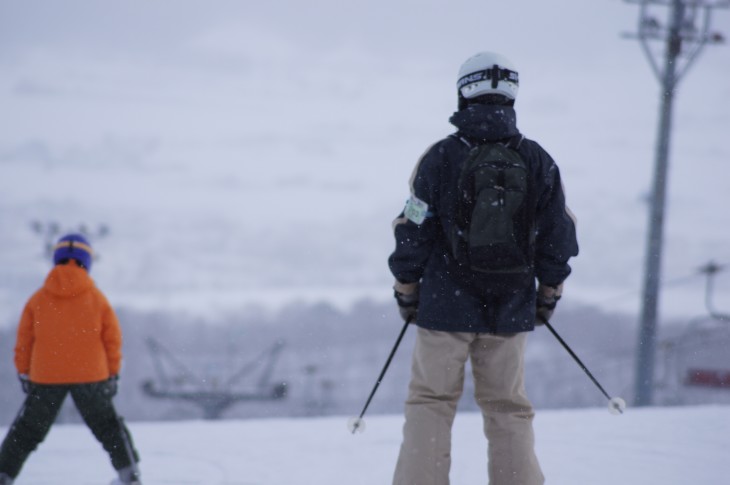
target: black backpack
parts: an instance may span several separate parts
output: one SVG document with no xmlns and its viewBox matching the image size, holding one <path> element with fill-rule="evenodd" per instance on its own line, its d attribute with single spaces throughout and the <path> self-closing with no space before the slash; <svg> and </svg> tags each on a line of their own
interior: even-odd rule
<svg viewBox="0 0 730 485">
<path fill-rule="evenodd" d="M 505 143 L 487 143 L 474 146 L 459 138 L 471 148 L 463 164 L 458 181 L 457 208 L 450 240 L 454 257 L 461 266 L 476 273 L 506 276 L 510 274 L 517 276 L 529 274 L 532 267 L 534 215 L 530 214 L 529 193 L 532 186 L 527 165 L 517 151 L 523 139 L 521 134 Z"/>
</svg>

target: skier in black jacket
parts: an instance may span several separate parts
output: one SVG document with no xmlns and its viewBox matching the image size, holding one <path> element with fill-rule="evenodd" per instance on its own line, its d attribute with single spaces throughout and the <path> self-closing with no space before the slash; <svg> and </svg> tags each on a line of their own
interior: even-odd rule
<svg viewBox="0 0 730 485">
<path fill-rule="evenodd" d="M 470 358 L 474 376 L 475 398 L 483 413 L 485 434 L 489 442 L 488 463 L 490 485 L 534 485 L 545 483 L 534 449 L 533 410 L 524 390 L 524 352 L 526 335 L 536 324 L 549 319 L 562 292 L 563 282 L 570 273 L 569 258 L 578 254 L 574 217 L 566 205 L 559 170 L 552 158 L 537 142 L 524 138 L 517 129 L 514 103 L 518 88 L 518 73 L 511 63 L 499 54 L 484 52 L 471 57 L 460 68 L 458 85 L 459 110 L 449 119 L 458 131 L 430 147 L 419 161 L 411 178 L 411 198 L 394 224 L 396 247 L 388 262 L 396 281 L 394 288 L 401 315 L 419 326 L 413 358 L 411 381 L 405 411 L 404 437 L 395 473 L 393 485 L 447 485 L 450 465 L 451 427 L 463 386 L 465 361 Z M 523 202 L 530 221 L 527 270 L 519 276 L 477 275 L 454 256 L 452 238 L 459 200 L 458 182 L 464 161 L 472 148 L 488 143 L 502 143 L 516 150 L 526 165 L 529 191 Z"/>
</svg>

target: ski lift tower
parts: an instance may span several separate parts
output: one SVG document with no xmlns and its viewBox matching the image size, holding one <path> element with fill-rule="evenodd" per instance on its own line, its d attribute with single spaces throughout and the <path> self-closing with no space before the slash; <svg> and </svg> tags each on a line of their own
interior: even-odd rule
<svg viewBox="0 0 730 485">
<path fill-rule="evenodd" d="M 229 377 L 221 382 L 216 379 L 206 379 L 189 370 L 174 354 L 153 338 L 148 338 L 147 342 L 157 375 L 157 380 L 150 379 L 141 383 L 142 390 L 148 397 L 188 402 L 201 407 L 204 419 L 219 419 L 225 410 L 240 402 L 281 400 L 287 396 L 288 385 L 284 382 L 272 383 L 272 375 L 274 366 L 284 345 L 283 342 L 277 342 L 258 357 L 250 361 Z M 253 389 L 236 388 L 239 380 L 261 368 L 258 381 Z"/>
<path fill-rule="evenodd" d="M 100 224 L 95 228 L 91 228 L 86 224 L 82 223 L 73 228 L 65 229 L 56 221 L 45 222 L 38 220 L 33 220 L 30 224 L 31 230 L 43 239 L 44 251 L 44 256 L 52 258 L 53 252 L 53 248 L 56 243 L 57 238 L 66 232 L 77 232 L 92 239 L 92 243 L 97 239 L 105 237 L 109 235 L 110 231 L 109 227 L 104 224 Z"/>
<path fill-rule="evenodd" d="M 625 35 L 630 38 L 638 39 L 653 71 L 661 83 L 661 101 L 655 159 L 654 176 L 649 217 L 649 232 L 646 246 L 642 304 L 635 386 L 635 405 L 644 406 L 652 404 L 652 396 L 656 333 L 663 232 L 673 99 L 678 82 L 691 66 L 704 46 L 724 42 L 723 35 L 711 31 L 710 23 L 713 9 L 730 7 L 730 0 L 624 0 L 629 3 L 639 4 L 640 9 L 638 33 Z M 665 45 L 663 65 L 659 62 L 650 44 L 654 40 Z M 653 12 L 663 7 L 670 9 L 666 25 Z"/>
</svg>

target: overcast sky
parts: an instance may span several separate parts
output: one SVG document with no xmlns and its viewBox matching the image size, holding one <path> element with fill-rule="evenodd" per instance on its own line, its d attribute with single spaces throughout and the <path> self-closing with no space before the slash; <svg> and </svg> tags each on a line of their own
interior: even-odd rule
<svg viewBox="0 0 730 485">
<path fill-rule="evenodd" d="M 566 181 L 569 203 L 580 220 L 581 255 L 576 261 L 574 277 L 589 300 L 639 287 L 646 222 L 646 201 L 655 141 L 660 88 L 638 43 L 620 36 L 637 28 L 638 6 L 618 0 L 402 1 L 140 1 L 113 2 L 30 0 L 0 2 L 0 167 L 4 175 L 0 183 L 0 243 L 11 250 L 0 254 L 13 283 L 1 291 L 34 288 L 47 263 L 41 260 L 34 275 L 20 262 L 38 256 L 25 250 L 36 236 L 15 230 L 32 219 L 113 220 L 115 238 L 104 241 L 110 253 L 127 251 L 142 236 L 147 244 L 144 261 L 134 258 L 124 266 L 99 265 L 96 275 L 130 290 L 141 281 L 168 289 L 247 285 L 265 290 L 284 281 L 309 288 L 313 279 L 331 288 L 358 281 L 386 290 L 390 277 L 384 262 L 393 242 L 386 230 L 407 196 L 407 180 L 416 159 L 430 143 L 450 132 L 448 120 L 456 105 L 455 80 L 460 63 L 474 52 L 489 49 L 506 54 L 519 68 L 518 126 L 527 136 L 537 138 L 558 161 Z M 712 208 L 727 206 L 727 149 L 722 142 L 730 126 L 730 46 L 707 46 L 680 85 L 677 97 L 669 199 L 667 278 L 687 275 L 710 256 L 730 262 L 725 213 Z M 195 281 L 177 265 L 179 252 L 196 254 L 210 275 Z M 269 218 L 253 213 L 261 206 L 291 218 L 267 245 L 259 235 L 271 230 Z M 225 251 L 209 253 L 197 247 L 208 243 L 209 233 L 226 242 Z M 730 37 L 730 10 L 716 11 L 716 26 Z M 281 261 L 294 243 L 308 257 Z M 286 202 L 294 193 L 297 212 Z"/>
</svg>

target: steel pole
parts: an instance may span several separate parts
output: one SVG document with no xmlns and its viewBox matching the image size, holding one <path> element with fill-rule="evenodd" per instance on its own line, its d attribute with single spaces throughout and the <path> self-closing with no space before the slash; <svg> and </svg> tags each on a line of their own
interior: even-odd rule
<svg viewBox="0 0 730 485">
<path fill-rule="evenodd" d="M 635 388 L 635 406 L 646 406 L 652 404 L 653 384 L 659 292 L 663 243 L 663 230 L 665 214 L 666 191 L 668 175 L 669 149 L 674 93 L 676 85 L 676 62 L 681 50 L 681 23 L 684 16 L 684 6 L 681 0 L 673 0 L 672 5 L 670 29 L 665 57 L 665 65 L 662 80 L 661 105 L 657 142 L 653 184 L 649 215 L 649 232 L 646 246 L 642 304 Z"/>
</svg>

